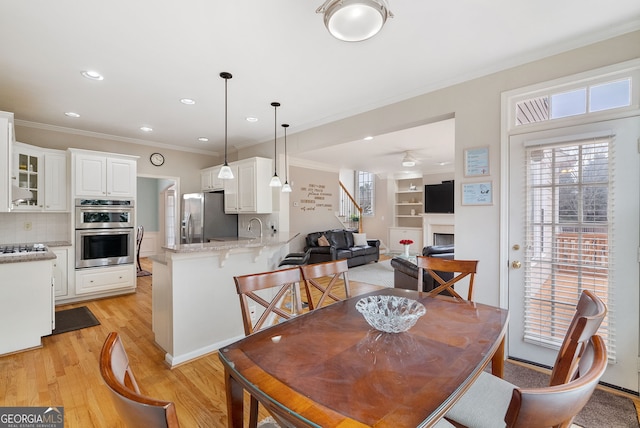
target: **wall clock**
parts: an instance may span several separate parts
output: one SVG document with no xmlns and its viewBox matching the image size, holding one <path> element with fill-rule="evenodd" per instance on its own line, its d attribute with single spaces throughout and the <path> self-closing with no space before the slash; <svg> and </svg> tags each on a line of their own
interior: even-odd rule
<svg viewBox="0 0 640 428">
<path fill-rule="evenodd" d="M 150 162 L 155 166 L 159 166 L 163 165 L 165 160 L 163 155 L 159 153 L 152 153 L 150 157 Z"/>
</svg>

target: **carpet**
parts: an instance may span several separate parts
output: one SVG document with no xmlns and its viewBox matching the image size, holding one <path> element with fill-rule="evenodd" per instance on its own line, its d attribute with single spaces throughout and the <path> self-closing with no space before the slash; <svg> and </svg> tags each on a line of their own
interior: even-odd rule
<svg viewBox="0 0 640 428">
<path fill-rule="evenodd" d="M 349 268 L 348 275 L 350 281 L 354 281 L 393 288 L 394 284 L 394 269 L 390 266 L 391 258 L 377 263 L 370 263 L 363 265 Z"/>
<path fill-rule="evenodd" d="M 635 428 L 640 427 L 634 403 L 631 399 L 602 390 L 596 389 L 587 404 L 574 420 L 574 424 L 587 428 Z M 549 378 L 548 374 L 517 364 L 507 361 L 505 365 L 505 380 L 524 388 L 532 388 L 548 386 Z"/>
<path fill-rule="evenodd" d="M 53 330 L 51 335 L 55 335 L 98 325 L 100 325 L 100 323 L 91 311 L 85 306 L 55 312 L 55 329 Z"/>
<path fill-rule="evenodd" d="M 152 273 L 145 270 L 138 270 L 137 273 L 137 277 L 150 276 L 152 275 Z"/>
</svg>

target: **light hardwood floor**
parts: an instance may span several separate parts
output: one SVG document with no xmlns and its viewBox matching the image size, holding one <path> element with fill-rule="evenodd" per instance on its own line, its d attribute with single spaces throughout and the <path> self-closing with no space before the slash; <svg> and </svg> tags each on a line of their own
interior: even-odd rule
<svg viewBox="0 0 640 428">
<path fill-rule="evenodd" d="M 136 294 L 63 306 L 57 310 L 87 305 L 100 321 L 101 325 L 76 331 L 43 338 L 43 347 L 36 349 L 0 357 L 0 406 L 64 406 L 66 427 L 124 427 L 118 417 L 99 372 L 98 359 L 103 342 L 110 331 L 118 331 L 121 335 L 135 373 L 142 390 L 147 395 L 175 402 L 179 419 L 182 427 L 226 427 L 226 404 L 222 366 L 216 352 L 169 370 L 163 363 L 164 353 L 154 342 L 151 327 L 151 277 L 138 277 L 138 288 Z M 352 295 L 362 294 L 378 287 L 351 281 Z M 151 261 L 142 258 L 143 269 L 151 270 Z M 261 418 L 268 416 L 261 407 Z M 638 406 L 638 397 L 630 396 Z"/>
<path fill-rule="evenodd" d="M 143 392 L 147 395 L 175 402 L 181 427 L 226 427 L 226 402 L 224 386 L 223 369 L 216 352 L 169 370 L 163 362 L 164 353 L 154 342 L 151 326 L 151 276 L 138 277 L 137 293 L 129 295 L 62 306 L 56 310 L 86 305 L 100 321 L 101 325 L 54 336 L 45 337 L 41 348 L 0 357 L 0 406 L 64 406 L 66 427 L 124 427 L 117 414 L 100 375 L 98 361 L 103 342 L 110 331 L 116 331 L 120 333 L 136 377 Z M 378 287 L 352 282 L 352 293 L 356 295 L 370 291 Z M 151 271 L 151 262 L 147 259 L 141 259 L 143 269 Z M 261 407 L 261 418 L 268 416 Z"/>
</svg>

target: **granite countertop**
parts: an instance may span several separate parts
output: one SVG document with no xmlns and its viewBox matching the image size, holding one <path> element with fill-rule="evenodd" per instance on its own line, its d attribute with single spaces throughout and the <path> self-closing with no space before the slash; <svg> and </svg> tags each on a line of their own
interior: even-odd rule
<svg viewBox="0 0 640 428">
<path fill-rule="evenodd" d="M 216 238 L 207 243 L 187 244 L 182 244 L 171 246 L 162 247 L 169 252 L 176 253 L 212 252 L 243 248 L 256 248 L 268 246 L 283 245 L 288 243 L 300 234 L 299 233 L 289 232 L 278 232 L 280 233 L 271 234 L 261 237 L 240 237 Z"/>
<path fill-rule="evenodd" d="M 56 259 L 56 255 L 51 251 L 42 251 L 38 252 L 22 253 L 18 255 L 0 255 L 0 264 L 26 262 Z M 71 246 L 70 241 L 52 241 L 50 242 L 41 242 L 48 247 L 46 248 L 58 247 Z M 37 243 L 21 243 L 19 244 L 13 243 L 7 244 L 0 244 L 0 246 L 13 245 L 32 245 Z"/>
</svg>

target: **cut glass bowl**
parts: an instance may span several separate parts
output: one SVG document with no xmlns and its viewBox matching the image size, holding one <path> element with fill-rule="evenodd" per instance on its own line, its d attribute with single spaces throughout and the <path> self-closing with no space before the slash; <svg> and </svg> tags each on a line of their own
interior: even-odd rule
<svg viewBox="0 0 640 428">
<path fill-rule="evenodd" d="M 405 297 L 382 295 L 364 297 L 356 303 L 356 308 L 364 317 L 368 324 L 377 330 L 390 333 L 397 333 L 409 330 L 426 311 L 425 307 L 419 302 Z"/>
</svg>

